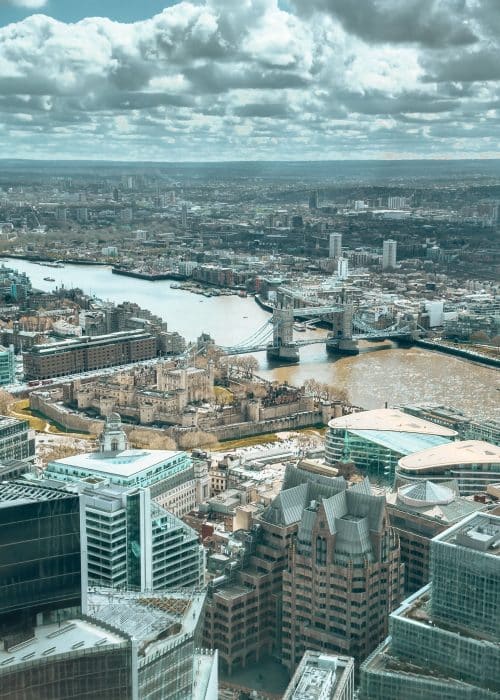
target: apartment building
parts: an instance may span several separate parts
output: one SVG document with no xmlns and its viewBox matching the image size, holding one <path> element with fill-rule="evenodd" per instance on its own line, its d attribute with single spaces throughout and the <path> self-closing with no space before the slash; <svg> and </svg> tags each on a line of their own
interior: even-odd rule
<svg viewBox="0 0 500 700">
<path fill-rule="evenodd" d="M 151 359 L 157 356 L 157 337 L 141 330 L 131 330 L 98 336 L 84 336 L 78 339 L 71 339 L 55 343 L 42 345 L 35 345 L 23 353 L 23 366 L 25 378 L 29 380 L 40 380 L 84 372 Z"/>
</svg>

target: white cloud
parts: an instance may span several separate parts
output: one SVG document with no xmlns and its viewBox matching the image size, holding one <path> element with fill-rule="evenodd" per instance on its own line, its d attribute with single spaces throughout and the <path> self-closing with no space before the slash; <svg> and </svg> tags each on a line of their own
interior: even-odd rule
<svg viewBox="0 0 500 700">
<path fill-rule="evenodd" d="M 300 16 L 279 8 L 276 0 L 202 0 L 178 3 L 145 21 L 123 24 L 104 18 L 89 18 L 70 25 L 39 14 L 0 29 L 0 122 L 5 124 L 0 143 L 3 155 L 82 155 L 123 158 L 147 150 L 150 159 L 279 158 L 320 158 L 375 154 L 379 151 L 424 154 L 447 149 L 455 136 L 474 150 L 473 136 L 484 113 L 495 114 L 500 104 L 499 82 L 490 73 L 487 82 L 474 82 L 482 52 L 490 57 L 498 50 L 498 41 L 491 36 L 471 47 L 431 49 L 424 42 L 370 41 L 360 31 L 350 32 L 347 21 L 329 13 Z M 500 139 L 498 120 L 490 119 L 481 127 Z M 475 36 L 484 33 L 478 14 L 474 24 Z M 463 82 L 460 78 L 460 59 L 472 55 L 464 64 Z M 464 123 L 475 125 L 465 135 Z M 493 0 L 476 0 L 488 4 L 490 14 Z M 457 36 L 455 19 L 450 31 Z"/>
<path fill-rule="evenodd" d="M 0 4 L 4 4 L 11 5 L 17 7 L 29 9 L 39 9 L 45 7 L 47 4 L 48 0 L 1 0 Z"/>
</svg>

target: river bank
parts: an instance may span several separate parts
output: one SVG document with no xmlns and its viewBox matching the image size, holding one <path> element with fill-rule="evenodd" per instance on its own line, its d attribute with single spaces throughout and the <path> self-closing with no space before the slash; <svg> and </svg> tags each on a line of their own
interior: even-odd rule
<svg viewBox="0 0 500 700">
<path fill-rule="evenodd" d="M 292 366 L 275 365 L 268 360 L 264 351 L 255 354 L 259 364 L 258 373 L 266 378 L 299 386 L 310 378 L 333 385 L 348 392 L 351 403 L 368 409 L 403 403 L 430 403 L 452 406 L 476 417 L 495 418 L 498 414 L 498 373 L 495 367 L 480 364 L 459 356 L 415 346 L 408 348 L 399 347 L 393 342 L 377 343 L 360 341 L 360 355 L 349 357 L 328 355 L 323 344 L 300 348 L 300 364 Z M 5 264 L 19 269 L 30 277 L 35 288 L 50 292 L 57 286 L 73 287 L 76 283 L 88 294 L 113 303 L 134 302 L 160 316 L 167 322 L 169 330 L 178 331 L 189 341 L 195 341 L 202 332 L 209 333 L 220 346 L 241 345 L 260 328 L 269 323 L 270 313 L 250 297 L 243 298 L 236 295 L 207 297 L 179 289 L 177 284 L 167 280 L 154 282 L 112 275 L 110 266 L 87 266 L 83 276 L 81 266 L 69 265 L 50 271 L 56 282 L 45 281 L 48 268 L 19 258 L 15 266 L 12 260 L 4 260 Z M 317 338 L 325 331 L 307 329 L 300 338 Z"/>
</svg>

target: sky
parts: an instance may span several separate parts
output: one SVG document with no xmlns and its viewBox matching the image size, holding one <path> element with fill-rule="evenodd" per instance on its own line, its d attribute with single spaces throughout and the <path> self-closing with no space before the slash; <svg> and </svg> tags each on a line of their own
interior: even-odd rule
<svg viewBox="0 0 500 700">
<path fill-rule="evenodd" d="M 141 160 L 147 161 L 302 160 L 441 158 L 500 158 L 500 0 L 185 0 L 0 0 L 0 158 Z"/>
</svg>

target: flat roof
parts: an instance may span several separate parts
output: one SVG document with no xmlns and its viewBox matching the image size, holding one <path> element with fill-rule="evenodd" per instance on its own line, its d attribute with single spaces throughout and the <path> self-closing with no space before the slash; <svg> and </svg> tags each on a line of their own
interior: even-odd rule
<svg viewBox="0 0 500 700">
<path fill-rule="evenodd" d="M 180 451 L 128 449 L 117 453 L 96 452 L 79 454 L 56 460 L 50 463 L 49 467 L 56 467 L 55 471 L 60 472 L 64 466 L 101 474 L 118 476 L 129 478 L 140 474 L 155 466 L 159 466 L 179 456 L 186 456 L 186 452 Z"/>
<path fill-rule="evenodd" d="M 451 442 L 419 451 L 401 458 L 398 463 L 398 467 L 407 471 L 421 472 L 432 471 L 440 467 L 444 468 L 451 465 L 482 464 L 496 464 L 500 467 L 500 447 L 484 441 L 474 440 Z"/>
<path fill-rule="evenodd" d="M 102 627 L 97 622 L 93 624 L 88 621 L 79 619 L 71 619 L 64 623 L 57 623 L 36 627 L 34 631 L 34 637 L 18 644 L 7 651 L 0 647 L 0 673 L 20 663 L 29 662 L 39 659 L 49 658 L 54 655 L 86 650 L 97 647 L 98 648 L 127 642 L 127 638 Z"/>
<path fill-rule="evenodd" d="M 354 413 L 330 420 L 328 427 L 334 429 L 361 430 L 375 430 L 436 435 L 452 439 L 459 435 L 456 431 L 426 420 L 408 414 L 398 409 L 376 409 Z"/>
</svg>

